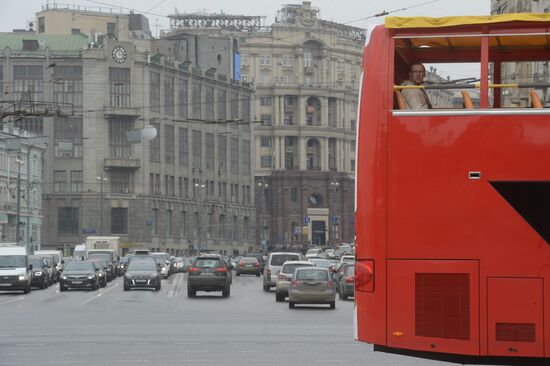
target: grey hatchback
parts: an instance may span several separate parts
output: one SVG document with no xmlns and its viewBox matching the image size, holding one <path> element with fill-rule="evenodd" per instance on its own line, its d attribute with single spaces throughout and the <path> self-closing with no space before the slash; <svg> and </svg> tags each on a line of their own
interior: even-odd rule
<svg viewBox="0 0 550 366">
<path fill-rule="evenodd" d="M 225 261 L 218 255 L 203 255 L 196 258 L 191 265 L 188 270 L 187 292 L 189 297 L 195 297 L 197 291 L 205 291 L 209 292 L 214 291 L 222 291 L 222 297 L 230 297 L 231 274 Z"/>
<path fill-rule="evenodd" d="M 329 304 L 331 309 L 335 309 L 336 290 L 329 270 L 325 268 L 315 267 L 300 267 L 295 270 L 293 279 L 288 290 L 289 296 L 289 308 L 293 309 L 296 304 Z"/>
</svg>

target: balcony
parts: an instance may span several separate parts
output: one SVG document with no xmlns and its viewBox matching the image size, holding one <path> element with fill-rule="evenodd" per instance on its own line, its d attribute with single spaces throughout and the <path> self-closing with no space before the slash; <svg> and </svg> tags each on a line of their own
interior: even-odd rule
<svg viewBox="0 0 550 366">
<path fill-rule="evenodd" d="M 135 169 L 139 169 L 141 166 L 141 160 L 139 159 L 125 158 L 106 158 L 104 161 L 104 166 L 107 168 L 116 168 Z"/>
<path fill-rule="evenodd" d="M 125 117 L 131 117 L 136 118 L 140 117 L 140 108 L 130 107 L 109 106 L 105 106 L 104 109 L 104 114 L 105 118 L 116 117 L 116 116 Z"/>
</svg>

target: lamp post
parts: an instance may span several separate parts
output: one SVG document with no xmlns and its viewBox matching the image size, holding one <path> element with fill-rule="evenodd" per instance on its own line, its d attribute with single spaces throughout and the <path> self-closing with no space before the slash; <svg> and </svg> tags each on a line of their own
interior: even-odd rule
<svg viewBox="0 0 550 366">
<path fill-rule="evenodd" d="M 104 198 L 103 183 L 107 181 L 108 179 L 103 175 L 105 174 L 104 170 L 100 170 L 96 179 L 100 184 L 100 236 L 103 236 L 104 230 L 104 215 L 103 202 Z"/>
<path fill-rule="evenodd" d="M 268 226 L 265 220 L 265 215 L 264 213 L 267 209 L 267 196 L 269 184 L 264 181 L 264 178 L 260 178 L 262 179 L 258 182 L 258 186 L 260 191 L 260 210 L 261 232 L 261 238 L 263 243 L 267 246 L 267 240 L 268 234 L 267 236 Z M 267 248 L 262 248 L 263 251 Z"/>
<path fill-rule="evenodd" d="M 332 206 L 332 215 L 331 219 L 333 226 L 332 234 L 333 244 L 336 244 L 337 238 L 337 230 L 339 223 L 336 206 L 337 208 L 337 193 L 339 186 L 339 182 L 338 182 L 336 177 L 334 177 L 330 184 L 332 192 L 333 205 Z"/>
<path fill-rule="evenodd" d="M 14 161 L 18 165 L 17 182 L 17 203 L 16 226 L 16 241 L 17 245 L 19 245 L 20 239 L 20 222 L 21 200 L 21 165 L 24 164 L 24 159 L 19 155 L 18 154 Z"/>
<path fill-rule="evenodd" d="M 198 233 L 198 249 L 199 255 L 202 248 L 202 234 L 203 230 L 202 223 L 202 191 L 206 186 L 202 180 L 202 178 L 198 180 L 197 180 L 194 185 L 195 189 L 195 192 L 197 192 L 198 204 L 198 225 L 197 229 Z M 206 245 L 205 249 L 207 250 L 207 242 Z"/>
</svg>

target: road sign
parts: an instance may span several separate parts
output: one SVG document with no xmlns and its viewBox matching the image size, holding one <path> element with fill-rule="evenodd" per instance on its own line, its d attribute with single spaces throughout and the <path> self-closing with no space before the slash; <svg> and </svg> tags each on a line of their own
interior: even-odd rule
<svg viewBox="0 0 550 366">
<path fill-rule="evenodd" d="M 308 225 L 311 221 L 311 218 L 309 216 L 305 216 L 304 219 L 304 225 Z"/>
<path fill-rule="evenodd" d="M 334 224 L 338 224 L 338 216 L 332 216 L 331 219 L 332 223 Z"/>
<path fill-rule="evenodd" d="M 294 234 L 297 235 L 301 234 L 301 228 L 299 226 L 295 226 L 294 229 Z"/>
</svg>

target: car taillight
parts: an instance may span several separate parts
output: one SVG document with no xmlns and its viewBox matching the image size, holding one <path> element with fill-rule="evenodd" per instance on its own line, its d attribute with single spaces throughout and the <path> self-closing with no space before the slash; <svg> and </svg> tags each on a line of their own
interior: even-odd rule
<svg viewBox="0 0 550 366">
<path fill-rule="evenodd" d="M 218 268 L 214 271 L 217 273 L 227 273 L 227 268 L 223 267 L 222 268 Z"/>
<path fill-rule="evenodd" d="M 188 267 L 188 272 L 193 273 L 200 272 L 200 268 L 194 267 L 190 267 L 189 269 Z"/>
<path fill-rule="evenodd" d="M 346 283 L 350 284 L 354 282 L 354 278 L 352 276 L 348 276 L 347 278 L 346 276 Z"/>
<path fill-rule="evenodd" d="M 355 287 L 357 291 L 368 292 L 374 292 L 374 260 L 360 260 L 356 261 L 355 268 L 355 273 L 354 277 L 355 281 Z"/>
<path fill-rule="evenodd" d="M 334 288 L 334 283 L 333 281 L 329 281 L 327 284 L 327 288 Z"/>
<path fill-rule="evenodd" d="M 296 288 L 297 288 L 300 283 L 300 282 L 295 280 L 291 282 L 291 287 Z"/>
<path fill-rule="evenodd" d="M 254 267 L 259 267 L 259 263 L 254 263 Z"/>
<path fill-rule="evenodd" d="M 280 280 L 288 280 L 288 277 L 285 275 L 281 273 L 279 273 L 278 278 Z"/>
</svg>

